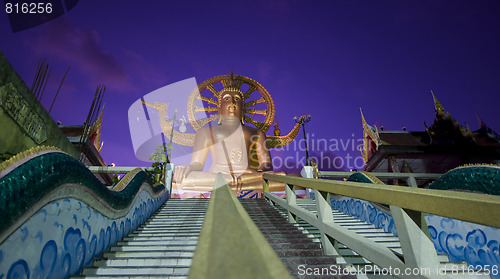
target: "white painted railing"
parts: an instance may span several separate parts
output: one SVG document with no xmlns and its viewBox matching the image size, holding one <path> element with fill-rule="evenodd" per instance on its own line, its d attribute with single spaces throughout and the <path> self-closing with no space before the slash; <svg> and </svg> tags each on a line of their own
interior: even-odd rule
<svg viewBox="0 0 500 279">
<path fill-rule="evenodd" d="M 402 179 L 406 180 L 407 184 L 412 187 L 419 188 L 417 184 L 416 179 L 430 179 L 434 180 L 442 176 L 444 174 L 432 173 L 404 173 L 382 172 L 370 172 L 370 174 L 380 179 L 388 178 L 393 179 Z M 318 171 L 318 178 L 347 178 L 356 172 L 348 172 L 326 171 Z"/>
<path fill-rule="evenodd" d="M 405 210 L 412 210 L 481 224 L 494 227 L 500 227 L 500 220 L 493 214 L 484 214 L 488 212 L 500 212 L 500 196 L 495 196 L 480 194 L 415 188 L 411 187 L 398 187 L 387 185 L 293 177 L 263 174 L 264 196 L 287 210 L 290 222 L 295 222 L 298 217 L 320 230 L 324 252 L 331 255 L 335 255 L 338 241 L 380 267 L 400 271 L 399 278 L 441 278 L 442 274 L 439 268 L 440 264 L 433 243 L 408 215 Z M 333 215 L 329 197 L 330 193 L 376 202 L 389 205 L 395 223 L 403 254 L 398 254 L 384 246 L 361 236 L 333 222 Z M 297 206 L 294 185 L 313 189 L 315 195 L 317 215 L 301 207 Z M 268 180 L 286 183 L 286 199 L 281 198 L 274 194 L 269 192 Z M 409 269 L 426 270 L 418 275 L 414 273 L 408 275 L 404 272 Z"/>
</svg>

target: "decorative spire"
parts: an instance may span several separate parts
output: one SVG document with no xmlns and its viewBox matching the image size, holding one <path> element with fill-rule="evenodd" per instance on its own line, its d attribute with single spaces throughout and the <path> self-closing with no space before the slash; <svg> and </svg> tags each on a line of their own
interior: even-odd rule
<svg viewBox="0 0 500 279">
<path fill-rule="evenodd" d="M 237 86 L 236 85 L 236 83 L 234 79 L 234 75 L 232 69 L 230 70 L 229 85 L 231 87 Z"/>
<path fill-rule="evenodd" d="M 481 119 L 477 113 L 476 112 L 476 116 L 478 120 L 479 126 L 479 130 L 475 131 L 480 133 L 485 134 L 489 137 L 496 140 L 500 142 L 500 135 L 493 130 L 493 129 L 486 125 L 482 119 Z"/>
<path fill-rule="evenodd" d="M 444 114 L 445 112 L 443 107 L 439 102 L 434 94 L 432 90 L 431 89 L 431 93 L 434 101 L 435 107 L 435 112 L 440 114 Z"/>
<path fill-rule="evenodd" d="M 280 137 L 279 136 L 281 135 L 281 131 L 280 131 L 278 122 L 276 118 L 274 118 L 274 136 Z"/>
<path fill-rule="evenodd" d="M 474 142 L 473 136 L 467 124 L 466 123 L 466 127 L 461 126 L 449 113 L 445 111 L 443 107 L 439 102 L 434 94 L 432 90 L 431 91 L 435 106 L 435 118 L 433 123 L 429 128 L 424 121 L 424 126 L 430 137 L 431 144 L 469 144 Z"/>
<path fill-rule="evenodd" d="M 363 128 L 367 126 L 369 126 L 366 121 L 362 112 L 362 111 L 361 107 L 360 110 L 362 121 Z"/>
<path fill-rule="evenodd" d="M 375 127 L 375 128 L 371 126 L 367 123 L 365 119 L 361 107 L 360 110 L 362 120 L 362 124 L 364 132 L 365 133 L 369 135 L 373 140 L 378 140 L 379 136 L 378 135 L 378 130 L 376 126 Z"/>
<path fill-rule="evenodd" d="M 363 133 L 363 150 L 361 151 L 363 158 L 365 162 L 366 163 L 373 153 L 378 147 L 382 142 L 379 135 L 378 131 L 375 126 L 375 129 L 369 125 L 367 123 L 362 112 L 362 110 L 360 107 L 361 119 L 362 117 Z"/>
<path fill-rule="evenodd" d="M 478 121 L 479 127 L 481 128 L 486 127 L 486 125 L 483 121 L 476 112 L 476 117 Z"/>
<path fill-rule="evenodd" d="M 229 78 L 226 79 L 223 83 L 224 88 L 220 91 L 220 95 L 219 96 L 224 92 L 228 91 L 237 92 L 241 95 L 242 98 L 244 98 L 244 94 L 238 86 L 237 81 L 236 83 L 235 77 L 233 73 L 232 68 L 230 72 Z"/>
</svg>

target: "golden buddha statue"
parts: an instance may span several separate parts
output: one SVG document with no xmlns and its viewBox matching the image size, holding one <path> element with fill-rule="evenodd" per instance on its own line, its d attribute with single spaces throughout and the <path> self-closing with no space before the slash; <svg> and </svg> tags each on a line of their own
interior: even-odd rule
<svg viewBox="0 0 500 279">
<path fill-rule="evenodd" d="M 172 191 L 172 197 L 208 197 L 213 187 L 217 173 L 221 172 L 238 196 L 253 197 L 262 191 L 262 174 L 266 172 L 284 175 L 284 172 L 274 173 L 269 149 L 283 147 L 291 143 L 297 135 L 301 127 L 298 122 L 287 135 L 281 136 L 275 116 L 275 110 L 273 100 L 265 88 L 253 79 L 232 74 L 217 76 L 200 83 L 191 93 L 188 98 L 187 107 L 188 123 L 197 133 L 190 133 L 183 129 L 175 130 L 174 125 L 175 117 L 169 117 L 167 111 L 169 107 L 168 103 L 140 101 L 146 106 L 157 112 L 162 133 L 174 143 L 181 147 L 177 150 L 185 150 L 182 146 L 193 147 L 190 164 L 186 165 L 175 166 Z M 284 185 L 276 182 L 270 182 L 270 191 L 277 193 L 281 191 L 284 195 Z M 212 159 L 212 165 L 208 171 L 203 171 L 207 158 L 210 152 Z M 274 121 L 275 125 L 274 135 L 264 135 Z M 245 125 L 244 122 L 254 125 L 255 128 Z"/>
<path fill-rule="evenodd" d="M 221 90 L 218 101 L 219 126 L 204 126 L 197 131 L 194 141 L 191 163 L 187 165 L 176 166 L 174 170 L 174 189 L 194 191 L 210 191 L 213 186 L 217 173 L 221 173 L 226 179 L 234 190 L 262 190 L 262 173 L 269 172 L 284 175 L 284 172 L 277 173 L 273 172 L 271 157 L 264 132 L 256 128 L 250 127 L 243 124 L 244 108 L 244 94 L 235 84 L 231 74 L 228 86 Z M 202 172 L 209 152 L 212 157 L 212 165 L 208 172 Z M 284 191 L 284 184 L 274 183 L 270 187 L 270 191 Z"/>
</svg>

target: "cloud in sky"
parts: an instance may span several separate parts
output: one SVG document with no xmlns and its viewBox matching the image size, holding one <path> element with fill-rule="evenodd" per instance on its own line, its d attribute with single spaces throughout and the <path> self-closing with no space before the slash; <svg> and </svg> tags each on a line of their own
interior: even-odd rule
<svg viewBox="0 0 500 279">
<path fill-rule="evenodd" d="M 130 49 L 123 49 L 120 51 L 124 54 L 124 58 L 127 62 L 127 71 L 133 78 L 133 79 L 148 85 L 152 88 L 158 88 L 166 85 L 172 82 L 171 77 L 166 73 L 165 69 L 151 62 L 151 60 L 146 59 L 144 55 Z M 142 92 L 143 95 L 148 92 Z M 138 88 L 134 90 L 141 90 Z"/>
<path fill-rule="evenodd" d="M 89 75 L 93 84 L 104 84 L 109 87 L 120 89 L 129 88 L 129 76 L 126 71 L 123 64 L 118 61 L 114 54 L 106 50 L 100 41 L 100 37 L 97 31 L 86 28 L 81 28 L 76 26 L 65 16 L 58 19 L 43 26 L 41 31 L 35 39 L 27 42 L 34 52 L 42 56 L 48 55 L 52 55 L 69 64 L 75 68 Z"/>
<path fill-rule="evenodd" d="M 260 79 L 261 80 L 266 80 L 270 78 L 271 77 L 271 73 L 274 67 L 272 64 L 265 60 L 261 60 L 261 61 L 257 63 L 257 70 L 258 76 Z"/>
</svg>

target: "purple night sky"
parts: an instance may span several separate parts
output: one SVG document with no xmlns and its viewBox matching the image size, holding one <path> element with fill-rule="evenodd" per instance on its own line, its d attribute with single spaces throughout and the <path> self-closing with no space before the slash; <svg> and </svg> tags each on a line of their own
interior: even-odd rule
<svg viewBox="0 0 500 279">
<path fill-rule="evenodd" d="M 468 123 L 472 131 L 478 129 L 476 113 L 493 129 L 500 133 L 500 2 L 495 0 L 445 1 L 344 1 L 328 0 L 302 1 L 268 0 L 248 1 L 102 1 L 84 0 L 63 16 L 34 28 L 13 34 L 3 6 L 0 16 L 0 49 L 27 84 L 31 86 L 39 59 L 45 57 L 53 70 L 42 103 L 48 109 L 67 67 L 72 66 L 50 115 L 64 125 L 84 124 L 97 85 L 107 85 L 101 139 L 104 143 L 102 155 L 106 162 L 124 166 L 151 165 L 135 159 L 128 126 L 128 109 L 137 99 L 163 86 L 192 77 L 199 83 L 214 76 L 228 74 L 231 68 L 238 74 L 257 80 L 270 92 L 276 106 L 276 114 L 283 135 L 294 126 L 293 116 L 311 114 L 312 118 L 306 129 L 311 139 L 337 140 L 339 150 L 327 151 L 310 143 L 311 152 L 340 156 L 344 161 L 343 170 L 355 166 L 353 160 L 361 155 L 348 141 L 362 138 L 361 107 L 369 124 L 383 125 L 386 130 L 424 130 L 424 120 L 430 126 L 434 118 L 432 90 L 446 110 L 461 124 Z M 301 150 L 289 150 L 286 156 L 305 156 Z M 346 157 L 351 156 L 351 166 L 347 165 Z"/>
</svg>

